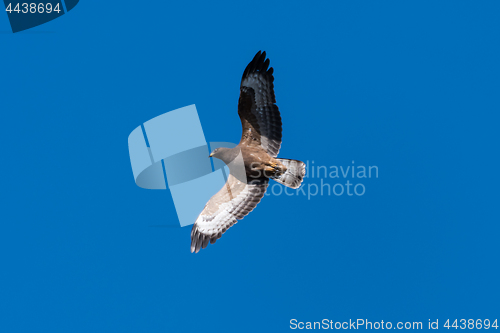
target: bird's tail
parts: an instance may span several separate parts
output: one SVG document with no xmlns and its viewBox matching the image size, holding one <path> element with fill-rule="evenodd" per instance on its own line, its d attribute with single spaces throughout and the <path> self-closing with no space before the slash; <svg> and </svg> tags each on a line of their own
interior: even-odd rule
<svg viewBox="0 0 500 333">
<path fill-rule="evenodd" d="M 278 158 L 277 160 L 283 164 L 286 168 L 286 171 L 278 176 L 273 177 L 274 180 L 286 186 L 294 189 L 299 188 L 302 182 L 305 175 L 305 163 L 297 160 L 289 159 L 282 159 Z"/>
</svg>

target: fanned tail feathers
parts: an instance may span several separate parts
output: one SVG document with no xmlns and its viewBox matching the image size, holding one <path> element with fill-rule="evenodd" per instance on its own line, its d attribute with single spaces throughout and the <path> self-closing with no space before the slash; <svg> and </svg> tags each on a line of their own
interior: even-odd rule
<svg viewBox="0 0 500 333">
<path fill-rule="evenodd" d="M 278 158 L 277 160 L 283 164 L 287 168 L 285 172 L 277 177 L 273 177 L 274 180 L 288 187 L 295 189 L 299 188 L 302 182 L 305 175 L 305 163 L 297 160 L 289 159 L 282 159 Z"/>
</svg>

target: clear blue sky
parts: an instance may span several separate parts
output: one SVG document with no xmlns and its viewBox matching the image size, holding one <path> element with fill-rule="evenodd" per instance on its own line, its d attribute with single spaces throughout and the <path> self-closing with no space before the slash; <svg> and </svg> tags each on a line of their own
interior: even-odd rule
<svg viewBox="0 0 500 333">
<path fill-rule="evenodd" d="M 70 13 L 24 33 L 11 34 L 6 14 L 0 14 L 1 75 L 0 106 L 2 117 L 1 145 L 0 294 L 0 332 L 289 332 L 289 321 L 345 320 L 363 318 L 375 321 L 422 321 L 461 318 L 481 319 L 498 317 L 500 233 L 498 206 L 500 50 L 500 3 L 493 1 L 387 1 L 259 2 L 81 1 Z M 275 92 L 284 127 L 281 155 L 324 166 L 377 165 L 379 177 L 363 180 L 367 192 L 361 196 L 270 196 L 215 244 L 195 255 L 190 253 L 190 228 L 151 227 L 178 223 L 169 191 L 143 190 L 134 184 L 126 140 L 132 129 L 161 113 L 195 103 L 207 140 L 238 142 L 241 130 L 236 108 L 242 71 L 258 50 L 266 50 L 275 69 Z M 347 180 L 328 179 L 330 185 Z M 305 184 L 319 183 L 317 179 L 307 179 Z"/>
</svg>

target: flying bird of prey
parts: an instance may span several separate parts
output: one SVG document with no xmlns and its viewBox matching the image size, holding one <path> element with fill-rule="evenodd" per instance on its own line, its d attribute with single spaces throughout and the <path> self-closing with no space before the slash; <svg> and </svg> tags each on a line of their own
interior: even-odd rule
<svg viewBox="0 0 500 333">
<path fill-rule="evenodd" d="M 269 68 L 270 60 L 266 58 L 266 53 L 259 51 L 245 69 L 241 80 L 238 112 L 242 125 L 242 136 L 239 144 L 233 148 L 217 148 L 209 155 L 221 160 L 229 167 L 230 173 L 223 188 L 209 200 L 193 226 L 191 234 L 191 252 L 197 252 L 211 243 L 215 243 L 228 229 L 254 209 L 263 197 L 270 178 L 288 187 L 296 189 L 301 185 L 305 172 L 305 163 L 296 160 L 277 158 L 282 143 L 282 124 L 279 110 L 275 102 L 273 68 Z"/>
</svg>

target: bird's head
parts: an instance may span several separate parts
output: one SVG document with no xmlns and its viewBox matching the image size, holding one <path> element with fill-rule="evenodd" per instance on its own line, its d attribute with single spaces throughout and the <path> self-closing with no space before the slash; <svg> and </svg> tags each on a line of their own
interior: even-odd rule
<svg viewBox="0 0 500 333">
<path fill-rule="evenodd" d="M 214 157 L 224 161 L 229 157 L 229 153 L 231 150 L 232 149 L 222 147 L 214 149 L 210 154 L 209 157 Z"/>
</svg>

